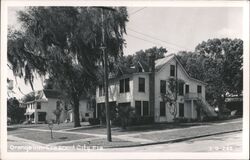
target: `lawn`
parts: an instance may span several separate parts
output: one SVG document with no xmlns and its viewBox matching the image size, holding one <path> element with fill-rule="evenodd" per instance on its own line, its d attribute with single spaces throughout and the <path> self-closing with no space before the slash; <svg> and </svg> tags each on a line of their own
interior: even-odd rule
<svg viewBox="0 0 250 160">
<path fill-rule="evenodd" d="M 164 130 L 168 130 L 180 128 L 187 128 L 198 125 L 202 125 L 198 123 L 196 124 L 177 124 L 169 123 L 165 123 L 163 124 L 153 124 L 149 125 L 133 126 L 127 127 L 127 129 L 122 129 L 119 127 L 112 127 L 111 130 L 113 135 L 123 135 L 136 133 L 140 133 L 142 134 L 146 132 L 153 131 Z M 86 133 L 102 134 L 106 134 L 106 130 L 107 130 L 105 126 L 97 126 L 99 127 L 87 128 L 81 128 L 72 130 L 75 132 Z"/>
<path fill-rule="evenodd" d="M 42 129 L 49 130 L 48 124 L 24 124 L 26 125 L 22 124 L 15 124 L 17 125 L 12 125 L 8 126 L 8 129 L 15 128 L 31 128 Z M 54 124 L 53 126 L 53 130 L 57 130 L 70 129 L 74 128 L 74 123 L 70 123 L 72 122 L 68 123 L 61 123 L 58 125 L 59 124 Z M 82 122 L 81 125 L 81 127 L 86 127 L 86 128 L 90 127 L 94 127 L 89 125 L 85 122 Z"/>
<path fill-rule="evenodd" d="M 25 133 L 15 135 L 15 136 L 26 139 L 38 142 L 47 144 L 50 143 L 59 142 L 75 140 L 80 139 L 91 138 L 94 136 L 82 135 L 77 134 L 63 133 L 53 132 L 53 139 L 51 139 L 51 135 L 50 132 L 31 131 L 28 130 L 27 129 Z"/>
<path fill-rule="evenodd" d="M 133 137 L 136 138 L 140 138 L 152 140 L 157 142 L 166 141 L 173 139 L 180 138 L 186 138 L 191 137 L 200 136 L 217 133 L 223 132 L 227 132 L 235 130 L 241 130 L 242 128 L 242 122 L 237 122 L 239 123 L 232 123 L 216 125 L 210 125 L 202 127 L 194 128 L 188 128 L 181 130 L 175 130 L 168 132 L 154 133 L 153 135 L 151 134 L 141 134 Z"/>
<path fill-rule="evenodd" d="M 80 141 L 76 143 L 68 143 L 62 146 L 84 146 L 92 148 L 96 146 L 98 147 L 99 146 L 105 148 L 115 147 L 128 146 L 140 144 L 139 142 L 134 142 L 123 140 L 116 138 L 112 138 L 112 142 L 108 142 L 106 138 L 99 138 L 101 139 L 97 139 L 89 141 Z"/>
</svg>

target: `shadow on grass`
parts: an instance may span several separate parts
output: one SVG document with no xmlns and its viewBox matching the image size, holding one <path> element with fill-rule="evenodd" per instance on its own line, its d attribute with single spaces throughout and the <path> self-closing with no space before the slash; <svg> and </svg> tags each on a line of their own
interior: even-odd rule
<svg viewBox="0 0 250 160">
<path fill-rule="evenodd" d="M 7 131 L 13 131 L 19 129 L 16 127 L 7 127 Z"/>
<path fill-rule="evenodd" d="M 116 126 L 112 126 L 112 131 L 116 134 L 122 133 L 122 134 L 126 133 L 143 132 L 147 132 L 160 130 L 173 129 L 183 128 L 187 128 L 195 126 L 203 125 L 205 124 L 195 123 L 196 124 L 192 123 L 188 124 L 189 123 L 184 124 L 176 123 L 164 123 L 160 124 L 158 123 L 154 123 L 156 124 L 144 125 L 139 125 L 129 126 L 125 129 L 120 128 L 122 127 Z M 97 125 L 99 126 L 95 126 L 84 128 L 80 128 L 78 129 L 76 128 L 72 130 L 76 131 L 85 131 L 95 133 L 103 133 L 106 128 L 106 126 L 102 125 Z"/>
<path fill-rule="evenodd" d="M 146 132 L 159 130 L 174 129 L 183 128 L 187 128 L 195 126 L 198 126 L 202 124 L 185 124 L 171 123 L 169 124 L 155 124 L 139 126 L 131 126 L 126 128 L 128 129 L 115 129 L 115 131 L 120 132 L 130 132 L 141 131 Z"/>
<path fill-rule="evenodd" d="M 58 139 L 64 140 L 69 138 L 67 137 L 61 137 L 59 138 Z"/>
</svg>

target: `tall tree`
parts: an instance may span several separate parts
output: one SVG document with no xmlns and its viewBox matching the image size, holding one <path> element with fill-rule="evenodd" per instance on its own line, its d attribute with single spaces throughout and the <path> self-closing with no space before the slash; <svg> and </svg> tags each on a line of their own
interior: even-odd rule
<svg viewBox="0 0 250 160">
<path fill-rule="evenodd" d="M 83 92 L 87 92 L 95 83 L 97 79 L 97 74 L 98 62 L 102 61 L 103 56 L 102 56 L 100 48 L 102 44 L 101 38 L 102 34 L 101 29 L 102 31 L 101 8 L 83 7 L 29 7 L 25 10 L 18 13 L 18 19 L 21 23 L 23 31 L 10 31 L 8 35 L 8 61 L 12 66 L 14 74 L 17 76 L 23 77 L 29 80 L 32 85 L 35 72 L 41 75 L 47 75 L 57 82 L 61 89 L 64 90 L 73 105 L 74 115 L 74 126 L 76 127 L 80 126 L 79 113 L 79 100 Z M 122 53 L 123 45 L 124 41 L 123 37 L 123 33 L 126 32 L 125 25 L 128 20 L 128 16 L 126 8 L 122 7 L 114 7 L 115 11 L 104 10 L 104 21 L 103 25 L 105 34 L 106 51 L 112 58 Z"/>
<path fill-rule="evenodd" d="M 243 58 L 242 60 L 243 48 L 243 41 L 239 39 L 231 39 L 225 38 L 219 39 L 210 39 L 201 43 L 196 46 L 195 52 L 182 52 L 178 53 L 178 57 L 183 65 L 191 76 L 209 84 L 206 88 L 206 97 L 209 102 L 219 106 L 223 110 L 224 101 L 227 94 L 238 95 L 242 94 L 243 82 L 243 73 L 242 66 Z"/>
<path fill-rule="evenodd" d="M 203 42 L 198 45 L 197 44 L 196 51 L 201 55 L 205 55 L 208 59 L 204 61 L 210 63 L 212 62 L 216 64 L 210 66 L 213 66 L 216 68 L 216 73 L 220 75 L 219 77 L 223 83 L 223 90 L 228 93 L 231 94 L 235 94 L 239 95 L 242 93 L 243 85 L 243 71 L 242 67 L 243 59 L 243 41 L 239 39 L 235 39 L 223 38 L 221 39 L 209 39 L 207 42 Z"/>
<path fill-rule="evenodd" d="M 161 48 L 153 47 L 145 50 L 143 50 L 137 51 L 134 56 L 134 63 L 136 63 L 140 60 L 145 60 L 143 61 L 148 62 L 148 56 L 150 53 L 154 53 L 155 54 L 155 58 L 156 60 L 161 58 L 165 58 L 164 57 L 167 52 L 166 48 L 160 47 Z"/>
</svg>

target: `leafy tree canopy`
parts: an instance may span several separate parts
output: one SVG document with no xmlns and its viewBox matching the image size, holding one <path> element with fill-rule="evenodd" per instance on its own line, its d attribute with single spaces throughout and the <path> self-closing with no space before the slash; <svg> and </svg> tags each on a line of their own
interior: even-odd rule
<svg viewBox="0 0 250 160">
<path fill-rule="evenodd" d="M 209 102 L 213 103 L 214 99 L 220 105 L 222 105 L 227 94 L 239 95 L 242 94 L 243 82 L 243 72 L 242 68 L 243 56 L 243 41 L 239 39 L 231 39 L 225 38 L 219 39 L 210 39 L 201 43 L 196 46 L 195 52 L 179 52 L 178 57 L 183 66 L 184 66 L 189 74 L 193 77 L 208 83 L 208 85 L 206 88 L 206 96 Z"/>
<path fill-rule="evenodd" d="M 87 90 L 96 83 L 96 75 L 99 62 L 102 61 L 102 56 L 100 48 L 102 45 L 102 27 L 104 28 L 105 50 L 110 56 L 115 57 L 122 53 L 124 40 L 122 34 L 126 32 L 125 25 L 128 20 L 128 16 L 126 8 L 122 7 L 114 7 L 115 10 L 103 9 L 96 7 L 29 7 L 24 11 L 20 11 L 18 19 L 22 26 L 22 30 L 17 31 L 9 29 L 8 36 L 8 60 L 12 67 L 15 76 L 24 77 L 25 82 L 29 82 L 32 86 L 33 80 L 36 73 L 40 75 L 47 75 L 57 82 L 61 89 L 64 90 L 69 98 L 74 103 L 75 121 L 75 126 L 80 126 L 79 119 L 79 99 L 83 92 Z M 102 12 L 104 16 L 103 24 L 101 17 Z"/>
</svg>

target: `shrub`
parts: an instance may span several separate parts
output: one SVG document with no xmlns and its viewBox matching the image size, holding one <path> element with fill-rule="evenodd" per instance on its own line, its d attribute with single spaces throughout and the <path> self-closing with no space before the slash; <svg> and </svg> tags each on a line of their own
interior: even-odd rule
<svg viewBox="0 0 250 160">
<path fill-rule="evenodd" d="M 188 122 L 188 118 L 182 117 L 176 117 L 178 118 L 174 118 L 174 122 L 179 123 L 187 123 Z"/>
<path fill-rule="evenodd" d="M 95 125 L 100 124 L 100 120 L 96 118 L 89 118 L 89 120 L 88 120 L 90 125 Z"/>
<path fill-rule="evenodd" d="M 146 116 L 144 117 L 133 117 L 131 120 L 131 125 L 141 125 L 150 124 L 154 123 L 154 117 L 152 116 Z"/>
<path fill-rule="evenodd" d="M 192 118 L 191 117 L 190 122 L 197 122 L 199 120 L 196 118 Z"/>
<path fill-rule="evenodd" d="M 21 124 L 25 119 L 24 112 L 25 114 L 25 108 L 21 108 L 18 100 L 14 97 L 15 98 L 11 98 L 7 100 L 7 117 L 11 119 L 9 121 L 8 119 L 8 124 Z"/>
<path fill-rule="evenodd" d="M 86 121 L 84 117 L 83 119 L 82 117 L 81 122 L 85 122 Z"/>
<path fill-rule="evenodd" d="M 121 126 L 121 118 L 119 117 L 117 117 L 112 120 L 112 125 L 117 126 Z"/>
<path fill-rule="evenodd" d="M 207 116 L 203 117 L 203 120 L 201 121 L 206 122 L 216 121 L 220 119 L 216 116 Z"/>
</svg>

